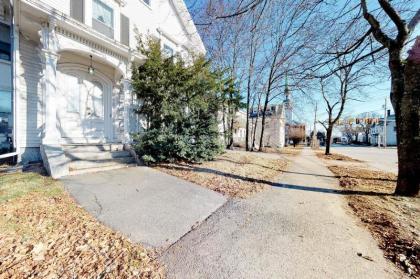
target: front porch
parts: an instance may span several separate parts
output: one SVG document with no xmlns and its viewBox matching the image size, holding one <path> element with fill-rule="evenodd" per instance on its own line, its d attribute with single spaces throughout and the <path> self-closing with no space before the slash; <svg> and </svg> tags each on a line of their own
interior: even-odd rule
<svg viewBox="0 0 420 279">
<path fill-rule="evenodd" d="M 116 44 L 112 50 L 100 42 L 105 39 L 98 34 L 82 32 L 74 32 L 68 25 L 67 19 L 59 18 L 33 10 L 25 12 L 24 7 L 20 7 L 26 16 L 22 19 L 18 30 L 22 43 L 35 45 L 31 42 L 41 41 L 40 48 L 35 51 L 38 57 L 23 53 L 18 58 L 18 83 L 20 102 L 16 105 L 25 108 L 26 113 L 17 121 L 24 124 L 17 127 L 17 146 L 21 154 L 28 149 L 38 149 L 45 167 L 51 176 L 56 178 L 76 172 L 84 172 L 88 169 L 97 171 L 101 166 L 105 169 L 125 166 L 134 162 L 133 154 L 127 149 L 131 141 L 129 133 L 137 131 L 134 127 L 138 127 L 133 112 L 134 100 L 130 90 L 131 64 L 134 60 L 141 61 L 130 49 Z M 31 119 L 35 120 L 36 129 L 39 134 L 39 140 L 33 140 L 30 129 Z M 69 150 L 75 151 L 77 146 L 79 155 L 86 151 L 89 156 L 73 156 Z M 29 94 L 36 94 L 35 108 L 28 100 L 34 96 Z M 32 93 L 29 84 L 37 84 L 37 90 Z M 39 62 L 39 73 L 33 65 L 34 62 Z"/>
</svg>

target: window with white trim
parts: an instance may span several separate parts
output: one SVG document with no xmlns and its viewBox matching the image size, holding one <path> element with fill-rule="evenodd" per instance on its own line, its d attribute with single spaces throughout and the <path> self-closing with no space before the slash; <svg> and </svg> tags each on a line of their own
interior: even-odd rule
<svg viewBox="0 0 420 279">
<path fill-rule="evenodd" d="M 92 7 L 92 16 L 93 18 L 92 23 L 92 27 L 99 32 L 111 38 L 113 38 L 114 32 L 114 13 L 113 9 L 101 1 L 99 0 L 93 0 Z"/>
<path fill-rule="evenodd" d="M 173 48 L 166 44 L 164 44 L 163 47 L 163 54 L 168 57 L 170 57 L 174 55 L 174 53 L 175 53 Z"/>
</svg>

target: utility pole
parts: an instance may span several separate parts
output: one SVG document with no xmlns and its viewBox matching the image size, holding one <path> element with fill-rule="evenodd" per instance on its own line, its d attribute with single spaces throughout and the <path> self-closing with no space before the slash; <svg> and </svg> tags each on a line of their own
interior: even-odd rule
<svg viewBox="0 0 420 279">
<path fill-rule="evenodd" d="M 316 102 L 315 109 L 314 126 L 312 139 L 311 142 L 311 146 L 312 148 L 316 148 L 317 142 L 317 133 L 316 129 L 317 117 L 317 104 Z"/>
<path fill-rule="evenodd" d="M 387 98 L 385 98 L 384 111 L 385 115 L 384 113 L 384 121 L 383 138 L 384 142 L 383 145 L 385 149 L 387 146 Z"/>
</svg>

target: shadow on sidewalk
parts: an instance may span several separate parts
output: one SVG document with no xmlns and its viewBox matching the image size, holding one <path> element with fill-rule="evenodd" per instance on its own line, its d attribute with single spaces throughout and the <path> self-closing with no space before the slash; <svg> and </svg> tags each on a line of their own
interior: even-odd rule
<svg viewBox="0 0 420 279">
<path fill-rule="evenodd" d="M 179 166 L 166 166 L 162 165 L 159 167 L 170 169 L 195 172 L 208 173 L 222 176 L 244 181 L 256 183 L 260 183 L 268 185 L 276 188 L 280 188 L 296 190 L 305 191 L 324 193 L 328 194 L 347 195 L 355 195 L 378 196 L 392 196 L 393 194 L 388 193 L 368 191 L 346 190 L 334 189 L 317 187 L 309 186 L 295 185 L 279 183 L 266 180 L 262 179 L 256 179 L 252 178 L 224 172 L 217 170 L 207 168 L 192 166 L 181 165 Z M 314 174 L 299 173 L 295 174 L 313 175 Z M 285 171 L 283 172 L 294 173 L 296 172 L 292 172 Z M 333 176 L 325 176 L 328 177 L 335 177 Z"/>
<path fill-rule="evenodd" d="M 342 190 L 325 188 L 308 186 L 295 185 L 278 183 L 269 183 L 272 187 L 289 189 L 307 191 L 323 193 L 331 194 L 346 195 L 355 195 L 376 196 L 391 196 L 394 194 L 378 192 L 370 191 L 366 191 L 346 190 Z"/>
<path fill-rule="evenodd" d="M 359 176 L 358 177 L 354 176 L 345 175 L 341 176 L 337 175 L 327 175 L 319 174 L 307 173 L 299 172 L 287 171 L 283 171 L 284 173 L 288 173 L 301 175 L 314 176 L 332 178 L 338 178 L 342 177 L 347 178 L 351 178 L 367 180 L 380 181 L 389 181 L 396 182 L 396 180 L 395 179 L 381 178 L 374 178 Z"/>
</svg>

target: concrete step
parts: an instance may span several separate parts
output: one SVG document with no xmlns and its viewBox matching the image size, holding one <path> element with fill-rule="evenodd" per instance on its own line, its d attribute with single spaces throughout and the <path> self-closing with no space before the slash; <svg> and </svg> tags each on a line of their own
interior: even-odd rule
<svg viewBox="0 0 420 279">
<path fill-rule="evenodd" d="M 98 167 L 84 169 L 70 170 L 69 172 L 69 176 L 83 174 L 88 173 L 92 173 L 106 171 L 125 168 L 131 167 L 135 167 L 137 165 L 133 164 L 115 164 L 117 165 L 113 165 Z"/>
<path fill-rule="evenodd" d="M 70 172 L 82 170 L 87 170 L 91 169 L 93 171 L 96 169 L 103 170 L 107 170 L 104 168 L 109 167 L 114 167 L 121 166 L 123 167 L 129 164 L 134 164 L 135 161 L 133 157 L 125 157 L 121 158 L 117 158 L 108 160 L 95 160 L 91 161 L 83 160 L 79 160 L 73 161 L 68 164 Z"/>
<path fill-rule="evenodd" d="M 66 151 L 75 153 L 76 152 L 83 152 L 81 153 L 88 152 L 111 151 L 122 151 L 124 150 L 124 146 L 123 144 L 115 143 L 112 143 L 108 144 L 66 144 L 62 145 L 63 150 Z"/>
<path fill-rule="evenodd" d="M 96 152 L 90 151 L 84 152 L 69 150 L 65 150 L 64 152 L 67 158 L 68 158 L 74 161 L 79 160 L 95 161 L 102 160 L 107 160 L 114 159 L 118 158 L 131 157 L 131 154 L 127 151 L 94 151 Z"/>
</svg>

